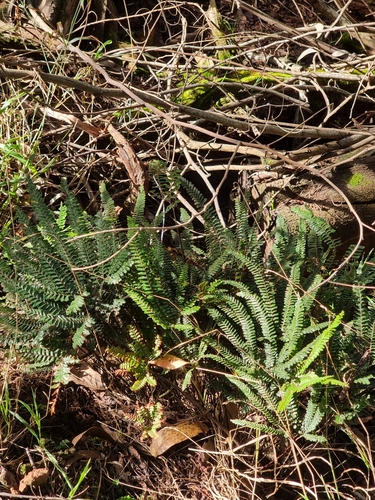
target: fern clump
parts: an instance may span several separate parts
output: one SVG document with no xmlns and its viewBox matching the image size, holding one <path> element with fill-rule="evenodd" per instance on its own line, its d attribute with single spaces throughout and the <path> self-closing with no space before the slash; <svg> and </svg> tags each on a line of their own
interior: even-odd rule
<svg viewBox="0 0 375 500">
<path fill-rule="evenodd" d="M 198 309 L 195 298 L 196 283 L 200 281 L 197 271 L 190 269 L 183 253 L 176 253 L 172 256 L 161 240 L 159 233 L 147 227 L 151 224 L 144 218 L 145 194 L 139 195 L 133 216 L 128 218 L 128 231 L 119 228 L 114 204 L 102 183 L 100 190 L 102 210 L 94 216 L 86 214 L 64 182 L 65 203 L 55 212 L 46 206 L 36 186 L 30 180 L 27 186 L 34 214 L 32 222 L 21 210 L 17 212 L 18 234 L 8 234 L 2 241 L 3 256 L 0 260 L 0 281 L 4 292 L 0 307 L 0 326 L 5 332 L 2 341 L 3 347 L 15 349 L 18 356 L 32 369 L 48 367 L 59 362 L 60 373 L 68 373 L 61 364 L 62 359 L 72 361 L 79 347 L 83 345 L 90 350 L 96 348 L 97 342 L 127 350 L 127 364 L 133 357 L 133 371 L 139 383 L 143 380 L 152 384 L 153 378 L 141 370 L 142 363 L 155 356 L 159 337 L 163 339 L 163 345 L 170 348 L 180 341 L 184 333 L 193 331 L 189 316 Z"/>
<path fill-rule="evenodd" d="M 334 402 L 334 395 L 346 391 L 347 379 L 344 375 L 353 358 L 353 331 L 357 340 L 356 348 L 365 349 L 373 345 L 374 317 L 375 309 L 365 296 L 361 287 L 349 289 L 344 303 L 340 286 L 336 285 L 334 279 L 353 283 L 353 273 L 361 274 L 363 284 L 368 284 L 375 279 L 373 268 L 357 263 L 348 276 L 344 270 L 330 282 L 323 284 L 332 267 L 339 242 L 332 237 L 333 230 L 323 221 L 316 218 L 308 209 L 297 209 L 299 217 L 299 230 L 294 236 L 290 235 L 282 218 L 278 219 L 269 261 L 264 262 L 261 243 L 254 241 L 250 231 L 243 228 L 240 224 L 248 224 L 241 216 L 241 204 L 237 205 L 237 227 L 233 237 L 235 242 L 238 237 L 245 244 L 248 239 L 251 250 L 244 251 L 245 246 L 232 245 L 225 250 L 223 258 L 231 261 L 233 267 L 242 270 L 243 280 L 222 279 L 215 289 L 216 300 L 207 301 L 207 311 L 216 324 L 219 336 L 207 339 L 216 352 L 206 356 L 225 368 L 223 372 L 238 392 L 234 398 L 252 412 L 257 411 L 263 418 L 252 420 L 236 420 L 238 424 L 269 433 L 291 436 L 297 433 L 309 440 L 324 440 L 318 431 L 323 419 L 331 415 L 347 415 L 344 401 Z M 349 303 L 354 320 L 347 324 L 350 318 Z M 348 330 L 352 332 L 348 343 Z M 362 387 L 368 382 L 365 376 Z"/>
<path fill-rule="evenodd" d="M 122 361 L 120 368 L 114 373 L 117 375 L 125 375 L 130 374 L 134 376 L 136 380 L 131 387 L 132 391 L 137 391 L 141 389 L 146 385 L 153 386 L 157 385 L 156 379 L 150 371 L 149 367 L 148 360 L 156 358 L 161 354 L 160 345 L 161 347 L 161 341 L 160 337 L 156 337 L 155 342 L 150 346 L 150 342 L 146 342 L 141 333 L 133 326 L 132 326 L 129 331 L 131 342 L 128 350 L 118 347 L 109 347 L 108 351 Z"/>
<path fill-rule="evenodd" d="M 120 232 L 108 232 L 117 227 L 113 203 L 102 186 L 101 191 L 103 210 L 93 218 L 85 213 L 65 184 L 62 186 L 66 196 L 65 204 L 56 212 L 46 207 L 36 186 L 29 180 L 28 188 L 34 213 L 33 222 L 21 211 L 17 212 L 18 229 L 17 234 L 7 236 L 2 243 L 2 257 L 0 261 L 0 279 L 4 293 L 0 309 L 0 324 L 6 333 L 3 342 L 6 347 L 12 346 L 20 357 L 29 363 L 30 368 L 49 366 L 64 356 L 74 352 L 84 343 L 93 343 L 95 335 L 114 337 L 110 316 L 118 316 L 123 306 L 123 300 L 119 299 L 119 283 L 129 271 L 133 265 L 129 251 L 126 247 L 126 240 Z"/>
<path fill-rule="evenodd" d="M 3 238 L 0 276 L 3 292 L 0 307 L 0 326 L 3 330 L 2 346 L 13 349 L 31 369 L 58 365 L 57 379 L 63 381 L 69 373 L 68 365 L 74 361 L 81 346 L 93 351 L 99 341 L 122 362 L 119 372 L 134 375 L 133 391 L 157 382 L 148 362 L 170 349 L 192 364 L 181 387 L 185 388 L 196 369 L 212 367 L 221 387 L 247 411 L 258 412 L 258 418 L 237 420 L 239 424 L 265 432 L 290 436 L 296 433 L 308 439 L 323 440 L 319 430 L 325 419 L 335 418 L 337 422 L 353 418 L 372 403 L 375 315 L 375 301 L 366 291 L 366 286 L 375 282 L 375 265 L 359 251 L 330 278 L 339 242 L 334 239 L 332 229 L 306 209 L 294 207 L 299 216 L 299 229 L 295 235 L 290 235 L 282 218 L 277 220 L 272 249 L 266 260 L 262 242 L 249 222 L 246 203 L 236 202 L 236 224 L 234 229 L 223 227 L 216 212 L 190 183 L 181 178 L 178 184 L 186 190 L 205 220 L 204 240 L 198 247 L 194 239 L 195 229 L 186 210 L 179 209 L 181 226 L 169 232 L 173 248 L 165 246 L 163 220 L 169 209 L 176 210 L 175 195 L 170 203 L 163 197 L 163 212 L 151 223 L 144 217 L 146 197 L 141 191 L 126 228 L 119 228 L 114 204 L 102 183 L 100 190 L 102 210 L 93 216 L 87 214 L 64 183 L 65 201 L 56 212 L 46 206 L 36 186 L 29 180 L 28 189 L 35 216 L 30 220 L 22 211 L 18 212 L 17 232 Z M 163 178 L 163 193 L 171 193 Z"/>
</svg>

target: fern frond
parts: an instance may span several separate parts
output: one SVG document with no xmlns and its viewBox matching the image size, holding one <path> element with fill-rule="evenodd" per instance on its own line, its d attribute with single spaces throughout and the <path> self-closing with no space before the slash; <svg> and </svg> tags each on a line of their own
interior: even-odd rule
<svg viewBox="0 0 375 500">
<path fill-rule="evenodd" d="M 342 312 L 333 319 L 332 323 L 311 343 L 311 350 L 309 354 L 300 366 L 298 374 L 302 374 L 310 367 L 313 362 L 319 355 L 321 351 L 325 348 L 327 343 L 330 339 L 340 324 L 342 318 L 344 313 Z"/>
<path fill-rule="evenodd" d="M 236 298 L 229 295 L 224 296 L 225 302 L 223 306 L 213 307 L 209 307 L 210 314 L 220 327 L 232 345 L 238 349 L 246 352 L 248 356 L 252 357 L 255 354 L 257 346 L 257 332 L 249 310 L 245 306 L 245 305 Z M 240 326 L 240 334 L 238 327 Z"/>
<path fill-rule="evenodd" d="M 313 387 L 311 391 L 304 417 L 301 424 L 301 431 L 305 437 L 307 435 L 311 436 L 311 434 L 315 432 L 319 425 L 322 421 L 325 415 L 324 400 L 325 391 L 320 388 Z"/>
<path fill-rule="evenodd" d="M 270 389 L 266 387 L 262 392 L 264 393 L 261 396 L 251 388 L 255 387 L 258 389 L 262 387 L 262 382 L 255 378 L 251 379 L 247 377 L 245 381 L 240 380 L 236 377 L 228 375 L 228 379 L 242 392 L 252 407 L 258 411 L 267 418 L 267 420 L 277 428 L 283 427 L 282 416 L 278 416 L 276 410 L 277 406 L 277 402 L 273 400 L 273 398 Z M 269 405 L 269 400 L 273 401 L 271 407 Z M 265 401 L 262 396 L 265 394 L 267 399 Z"/>
<path fill-rule="evenodd" d="M 332 235 L 335 231 L 332 227 L 328 225 L 324 219 L 314 216 L 313 212 L 307 207 L 293 206 L 292 211 L 298 215 L 300 219 L 304 221 L 308 224 L 311 229 L 311 234 L 312 234 L 321 241 L 332 251 L 341 244 L 340 240 L 332 237 Z"/>
<path fill-rule="evenodd" d="M 232 422 L 239 427 L 243 427 L 253 429 L 269 435 L 283 435 L 284 433 L 282 430 L 276 427 L 272 427 L 268 425 L 262 424 L 257 422 L 253 422 L 249 420 L 234 419 L 230 421 Z"/>
</svg>

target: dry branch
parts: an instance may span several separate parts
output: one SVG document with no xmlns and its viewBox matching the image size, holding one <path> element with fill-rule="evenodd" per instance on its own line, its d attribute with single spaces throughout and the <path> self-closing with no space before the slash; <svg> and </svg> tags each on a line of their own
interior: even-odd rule
<svg viewBox="0 0 375 500">
<path fill-rule="evenodd" d="M 271 124 L 265 121 L 249 116 L 242 120 L 234 119 L 217 112 L 202 110 L 162 99 L 157 96 L 126 85 L 109 77 L 106 71 L 84 53 L 84 60 L 92 64 L 95 69 L 100 68 L 100 73 L 106 77 L 107 82 L 118 88 L 111 89 L 99 87 L 68 77 L 41 72 L 37 72 L 37 76 L 46 82 L 56 84 L 60 86 L 88 92 L 94 95 L 120 98 L 129 97 L 133 99 L 140 105 L 145 106 L 149 105 L 161 107 L 167 111 L 172 112 L 177 111 L 189 116 L 246 132 L 256 131 L 256 135 L 267 134 L 285 137 L 325 139 L 331 140 L 340 139 L 351 135 L 353 130 L 345 129 L 322 128 L 300 125 L 291 126 L 286 123 L 279 123 Z M 9 79 L 34 80 L 36 75 L 33 71 L 8 69 L 3 64 L 0 68 L 0 77 Z M 210 133 L 208 131 L 188 123 L 179 122 L 154 107 L 153 111 L 178 125 L 202 132 Z M 364 137 L 371 135 L 369 131 L 357 132 Z M 80 50 L 72 46 L 68 47 L 74 52 L 83 54 Z M 4 63 L 4 59 L 0 59 L 0 63 Z M 300 74 L 301 78 L 307 75 Z"/>
</svg>

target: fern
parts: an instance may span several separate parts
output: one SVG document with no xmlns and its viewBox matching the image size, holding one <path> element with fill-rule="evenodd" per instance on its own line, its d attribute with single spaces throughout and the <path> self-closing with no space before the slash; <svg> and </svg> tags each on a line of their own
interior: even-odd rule
<svg viewBox="0 0 375 500">
<path fill-rule="evenodd" d="M 199 363 L 215 368 L 216 376 L 211 380 L 233 399 L 258 412 L 258 421 L 237 420 L 250 428 L 289 436 L 295 433 L 316 441 L 323 440 L 318 430 L 324 419 L 332 416 L 329 403 L 333 397 L 340 418 L 352 418 L 368 404 L 373 383 L 370 370 L 375 352 L 375 300 L 366 291 L 366 286 L 375 281 L 375 264 L 359 250 L 331 281 L 322 285 L 335 262 L 338 243 L 327 225 L 306 209 L 294 207 L 300 218 L 298 232 L 290 236 L 284 221 L 279 217 L 274 231 L 272 252 L 265 263 L 263 245 L 248 219 L 246 203 L 236 201 L 236 226 L 232 229 L 223 227 L 215 211 L 192 184 L 183 179 L 170 179 L 175 184 L 168 186 L 168 177 L 155 172 L 162 198 L 153 226 L 161 223 L 170 210 L 176 211 L 175 189 L 181 184 L 205 219 L 204 238 L 197 245 L 193 223 L 171 232 L 172 248 L 165 245 L 165 233 L 155 231 L 145 217 L 146 194 L 140 193 L 126 231 L 119 231 L 115 207 L 102 183 L 100 187 L 102 210 L 94 216 L 86 214 L 64 182 L 65 201 L 55 212 L 46 206 L 38 189 L 29 180 L 28 189 L 37 223 L 31 222 L 24 213 L 18 212 L 19 235 L 8 234 L 2 243 L 3 253 L 0 263 L 0 280 L 3 290 L 0 306 L 0 327 L 6 332 L 1 341 L 4 347 L 13 348 L 30 367 L 41 368 L 56 364 L 59 381 L 64 379 L 80 345 L 94 351 L 99 339 L 121 362 L 120 373 L 134 376 L 133 391 L 157 382 L 147 363 L 167 349 L 173 349 L 199 369 Z M 332 387 L 343 386 L 345 379 L 350 399 L 338 399 Z M 185 223 L 190 219 L 187 211 L 180 209 L 180 220 Z M 362 354 L 368 351 L 372 357 L 361 365 Z M 151 409 L 150 418 L 157 420 L 158 410 Z M 192 375 L 192 368 L 185 377 L 184 388 Z M 341 283 L 358 285 L 342 289 Z"/>
<path fill-rule="evenodd" d="M 0 322 L 10 335 L 19 354 L 34 367 L 58 362 L 62 355 L 68 355 L 85 342 L 88 337 L 93 337 L 92 332 L 100 323 L 100 328 L 108 333 L 110 329 L 104 318 L 103 309 L 112 302 L 117 291 L 106 283 L 108 269 L 113 272 L 113 263 L 106 270 L 104 265 L 92 272 L 81 271 L 76 268 L 86 267 L 106 259 L 110 260 L 114 251 L 123 247 L 123 237 L 112 235 L 104 241 L 101 234 L 92 238 L 89 233 L 97 231 L 97 217 L 90 217 L 80 208 L 72 194 L 63 186 L 66 196 L 66 204 L 56 213 L 46 207 L 38 190 L 33 183 L 29 180 L 28 189 L 35 214 L 38 221 L 36 225 L 21 212 L 18 213 L 18 220 L 23 230 L 23 237 L 8 235 L 3 242 L 3 257 L 0 261 L 0 280 L 6 295 L 0 311 Z M 102 191 L 103 212 L 100 217 L 105 223 L 105 228 L 114 228 L 113 208 L 104 191 Z M 129 252 L 123 248 L 121 258 L 114 271 L 124 270 L 124 262 L 129 263 Z M 87 234 L 86 238 L 74 239 L 77 235 L 81 236 Z"/>
<path fill-rule="evenodd" d="M 296 236 L 287 235 L 283 221 L 279 221 L 275 233 L 274 250 L 267 269 L 260 259 L 252 260 L 242 253 L 230 249 L 226 251 L 246 275 L 246 284 L 231 280 L 222 280 L 215 291 L 221 299 L 215 304 L 208 303 L 206 307 L 210 315 L 216 323 L 220 332 L 219 340 L 209 339 L 217 354 L 207 356 L 233 372 L 235 376 L 227 374 L 228 379 L 241 391 L 246 399 L 265 419 L 265 428 L 288 435 L 297 431 L 308 439 L 323 440 L 316 433 L 319 425 L 327 413 L 326 400 L 330 385 L 345 386 L 344 382 L 328 371 L 324 353 L 334 341 L 341 339 L 343 334 L 342 314 L 333 319 L 327 309 L 320 322 L 312 319 L 312 311 L 315 307 L 315 301 L 319 293 L 324 297 L 325 290 L 320 290 L 319 285 L 323 279 L 320 267 L 311 267 L 309 258 L 313 259 L 316 251 L 322 264 L 331 259 L 324 246 L 330 244 L 330 250 L 334 251 L 337 243 L 331 237 L 331 230 L 320 221 L 316 222 L 310 212 L 304 212 L 300 222 L 299 230 Z M 305 393 L 308 388 L 312 391 L 305 410 L 298 402 L 299 394 Z M 271 269 L 277 271 L 272 281 L 267 278 Z M 314 250 L 308 245 L 314 240 Z M 247 238 L 250 232 L 242 232 Z M 342 359 L 336 366 L 342 366 Z M 223 341 L 223 334 L 227 342 Z"/>
<path fill-rule="evenodd" d="M 131 340 L 129 344 L 129 350 L 127 351 L 119 347 L 108 347 L 107 350 L 117 358 L 121 360 L 120 368 L 116 373 L 117 375 L 132 374 L 136 379 L 131 388 L 134 391 L 138 391 L 147 385 L 152 386 L 156 386 L 156 381 L 149 369 L 148 361 L 158 357 L 161 353 L 160 347 L 161 343 L 161 339 L 156 336 L 153 343 L 145 342 L 145 341 L 141 333 L 133 325 L 129 329 L 129 336 Z"/>
</svg>

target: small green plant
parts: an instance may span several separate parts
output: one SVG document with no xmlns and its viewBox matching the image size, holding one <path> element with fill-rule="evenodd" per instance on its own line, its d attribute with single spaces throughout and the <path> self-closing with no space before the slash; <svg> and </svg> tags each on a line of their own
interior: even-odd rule
<svg viewBox="0 0 375 500">
<path fill-rule="evenodd" d="M 20 406 L 27 410 L 30 417 L 28 421 L 18 412 L 11 410 L 10 412 L 15 418 L 21 422 L 28 431 L 35 439 L 37 444 L 42 448 L 44 448 L 44 442 L 42 434 L 42 417 L 40 411 L 39 405 L 37 401 L 36 396 L 34 392 L 32 392 L 32 404 L 29 404 L 22 401 L 19 401 Z"/>
<path fill-rule="evenodd" d="M 104 42 L 100 44 L 100 45 L 96 51 L 93 55 L 93 57 L 94 61 L 98 61 L 102 56 L 105 52 L 107 46 L 112 44 L 112 40 L 108 40 Z"/>
<path fill-rule="evenodd" d="M 84 213 L 71 193 L 67 193 L 67 202 L 55 213 L 46 207 L 36 186 L 29 180 L 28 187 L 38 224 L 32 223 L 24 213 L 18 211 L 18 221 L 24 235 L 7 237 L 3 242 L 3 257 L 0 263 L 0 278 L 5 292 L 0 309 L 0 320 L 7 332 L 4 342 L 5 346 L 13 346 L 21 357 L 30 362 L 31 369 L 46 366 L 63 359 L 71 363 L 74 350 L 88 339 L 89 343 L 93 341 L 92 332 L 96 325 L 103 334 L 111 329 L 108 320 L 109 315 L 117 316 L 122 303 L 116 297 L 116 284 L 131 265 L 126 251 L 107 260 L 126 243 L 119 234 L 102 234 L 99 238 L 74 241 L 74 237 L 94 231 L 107 230 L 115 227 L 114 208 L 103 191 L 104 211 L 91 219 Z M 89 267 L 94 264 L 91 272 L 75 271 L 76 267 Z M 108 281 L 102 280 L 103 274 Z"/>
<path fill-rule="evenodd" d="M 156 434 L 158 429 L 161 427 L 161 423 L 163 418 L 163 408 L 160 402 L 155 403 L 151 402 L 141 407 L 137 408 L 134 415 L 127 414 L 126 417 L 134 422 L 136 426 L 140 428 L 142 431 L 141 439 L 144 439 L 148 437 L 154 438 Z"/>
<path fill-rule="evenodd" d="M 107 346 L 117 346 L 127 351 L 127 369 L 137 374 L 138 384 L 152 383 L 152 377 L 144 378 L 148 372 L 141 360 L 142 356 L 154 357 L 159 350 L 158 339 L 162 338 L 163 346 L 170 347 L 176 344 L 184 333 L 195 330 L 189 318 L 195 307 L 195 293 L 201 271 L 193 268 L 186 262 L 184 253 L 177 253 L 172 256 L 161 240 L 159 233 L 146 227 L 150 224 L 144 217 L 145 195 L 141 194 L 136 205 L 134 215 L 128 219 L 128 232 L 119 231 L 114 205 L 103 184 L 100 189 L 103 210 L 94 216 L 90 216 L 81 208 L 73 194 L 63 184 L 66 200 L 56 212 L 47 208 L 36 185 L 29 180 L 28 188 L 36 224 L 21 211 L 17 213 L 19 231 L 17 235 L 8 234 L 3 240 L 3 255 L 0 261 L 0 280 L 4 292 L 0 306 L 0 323 L 7 333 L 2 339 L 3 347 L 15 349 L 19 357 L 27 363 L 30 369 L 37 369 L 57 364 L 56 381 L 65 381 L 69 373 L 68 366 L 74 362 L 76 350 L 84 344 L 90 350 L 94 350 L 98 342 Z M 163 219 L 163 212 L 154 224 Z"/>
<path fill-rule="evenodd" d="M 131 374 L 137 379 L 131 387 L 133 391 L 139 390 L 147 385 L 152 386 L 156 386 L 156 380 L 149 369 L 148 361 L 157 358 L 161 353 L 161 338 L 156 336 L 155 343 L 150 342 L 146 342 L 140 332 L 132 325 L 129 329 L 129 335 L 131 339 L 128 350 L 127 351 L 119 347 L 109 347 L 108 349 L 114 356 L 122 361 L 120 368 L 115 374 Z"/>
<path fill-rule="evenodd" d="M 237 269 L 241 269 L 241 280 L 225 279 L 216 282 L 214 292 L 207 295 L 205 300 L 208 311 L 218 327 L 218 340 L 211 336 L 207 339 L 217 352 L 206 356 L 227 367 L 226 377 L 239 391 L 234 398 L 262 416 L 254 420 L 235 420 L 236 423 L 268 433 L 289 436 L 297 434 L 311 440 L 325 440 L 319 433 L 319 427 L 326 418 L 335 413 L 330 404 L 337 387 L 345 389 L 347 385 L 344 374 L 347 365 L 351 363 L 353 351 L 347 343 L 345 350 L 339 349 L 347 340 L 349 326 L 343 321 L 345 313 L 335 314 L 343 304 L 337 293 L 332 295 L 333 283 L 321 287 L 325 275 L 332 266 L 337 243 L 332 237 L 332 230 L 323 221 L 316 218 L 306 209 L 296 209 L 300 217 L 299 231 L 295 236 L 290 235 L 283 220 L 279 218 L 274 237 L 273 252 L 267 264 L 263 263 L 261 246 L 252 242 L 255 233 L 244 223 L 243 208 L 238 204 L 236 233 L 242 244 L 252 249 L 249 255 L 230 246 L 223 251 L 222 261 L 236 263 Z M 360 343 L 366 348 L 373 345 L 374 308 L 357 289 L 351 289 L 346 298 L 345 311 L 349 312 L 348 303 L 356 320 L 352 327 Z M 363 284 L 375 278 L 372 270 L 356 263 L 356 272 L 362 272 Z M 367 377 L 361 390 L 366 389 Z M 369 327 L 363 332 L 363 323 Z"/>
<path fill-rule="evenodd" d="M 58 471 L 68 487 L 67 497 L 71 499 L 75 496 L 90 471 L 90 459 L 86 464 L 80 473 L 75 486 L 71 481 L 65 469 L 59 464 L 58 460 L 53 453 L 47 449 L 46 443 L 47 441 L 43 436 L 41 408 L 37 400 L 36 394 L 32 392 L 32 404 L 19 400 L 20 411 L 18 412 L 10 410 L 10 414 L 23 425 L 35 441 L 34 444 L 38 450 L 38 454 L 42 454 L 44 463 L 48 462 Z M 26 410 L 29 417 L 28 419 L 24 416 L 22 410 Z M 24 473 L 26 473 L 27 466 L 24 466 Z"/>
<path fill-rule="evenodd" d="M 90 465 L 91 460 L 89 459 L 80 473 L 79 477 L 76 484 L 74 486 L 69 482 L 70 490 L 68 494 L 68 499 L 73 499 L 76 494 L 86 478 L 90 471 L 91 470 Z"/>
<path fill-rule="evenodd" d="M 11 412 L 12 404 L 9 392 L 9 386 L 7 380 L 4 380 L 3 386 L 0 395 L 0 446 L 2 446 L 2 442 L 6 440 L 10 436 L 12 427 L 12 417 Z"/>
</svg>

